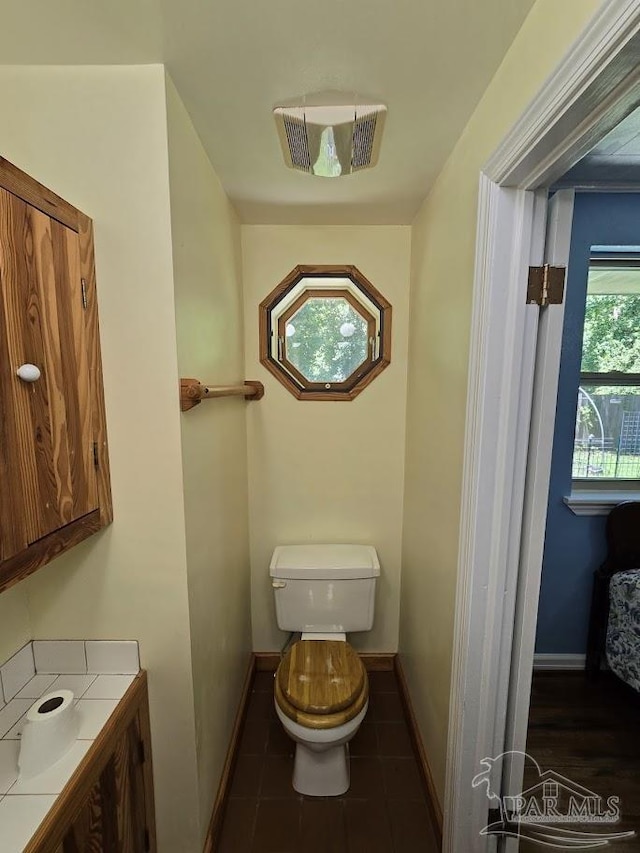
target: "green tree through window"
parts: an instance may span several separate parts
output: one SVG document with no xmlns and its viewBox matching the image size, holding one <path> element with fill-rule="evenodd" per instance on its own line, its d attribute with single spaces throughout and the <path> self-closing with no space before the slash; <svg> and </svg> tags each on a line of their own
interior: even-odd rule
<svg viewBox="0 0 640 853">
<path fill-rule="evenodd" d="M 307 300 L 304 304 L 290 319 L 286 327 L 286 354 L 289 361 L 308 379 L 315 382 L 341 382 L 351 375 L 366 358 L 368 345 L 367 322 L 344 298 L 322 298 L 314 297 Z"/>
<path fill-rule="evenodd" d="M 627 373 L 640 373 L 640 294 L 597 294 L 587 295 L 581 371 L 588 373 L 604 373 L 612 371 L 621 371 Z"/>
</svg>

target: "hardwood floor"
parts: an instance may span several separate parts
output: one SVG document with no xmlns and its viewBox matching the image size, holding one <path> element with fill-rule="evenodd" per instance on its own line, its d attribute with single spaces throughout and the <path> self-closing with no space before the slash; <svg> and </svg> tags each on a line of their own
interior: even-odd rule
<svg viewBox="0 0 640 853">
<path fill-rule="evenodd" d="M 532 689 L 527 748 L 527 753 L 539 764 L 542 771 L 552 770 L 602 797 L 604 801 L 613 796 L 620 798 L 620 821 L 612 825 L 571 825 L 572 829 L 594 832 L 634 830 L 635 838 L 612 841 L 606 848 L 614 853 L 640 853 L 640 696 L 609 672 L 602 672 L 597 682 L 589 682 L 582 673 L 534 673 Z M 539 780 L 536 768 L 528 763 L 525 775 L 525 790 Z M 533 853 L 545 848 L 523 840 L 520 850 L 524 853 Z M 555 850 L 568 850 L 577 848 L 560 846 Z"/>
</svg>

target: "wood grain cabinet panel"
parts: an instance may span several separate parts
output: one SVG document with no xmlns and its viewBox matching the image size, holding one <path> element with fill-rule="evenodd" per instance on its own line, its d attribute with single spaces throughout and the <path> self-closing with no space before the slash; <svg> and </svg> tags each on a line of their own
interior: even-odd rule
<svg viewBox="0 0 640 853">
<path fill-rule="evenodd" d="M 110 522 L 112 516 L 100 354 L 91 220 L 60 199 L 54 204 L 56 196 L 0 158 L 0 481 L 0 591 Z M 35 364 L 42 374 L 34 383 L 21 380 L 15 371 L 23 364 Z"/>
<path fill-rule="evenodd" d="M 62 847 L 63 853 L 102 853 L 108 851 L 118 851 L 117 840 L 115 833 L 116 825 L 115 817 L 116 803 L 109 789 L 109 775 L 107 767 L 100 780 L 90 789 L 85 802 L 65 836 Z"/>
</svg>

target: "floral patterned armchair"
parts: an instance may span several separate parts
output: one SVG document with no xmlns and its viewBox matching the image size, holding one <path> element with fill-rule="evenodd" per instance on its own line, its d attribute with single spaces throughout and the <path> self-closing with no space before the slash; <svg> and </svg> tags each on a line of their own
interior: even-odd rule
<svg viewBox="0 0 640 853">
<path fill-rule="evenodd" d="M 616 506 L 608 516 L 606 530 L 608 551 L 606 560 L 595 573 L 587 649 L 586 672 L 592 677 L 596 677 L 599 671 L 603 655 L 605 655 L 610 668 L 618 677 L 640 692 L 640 502 L 629 501 Z"/>
<path fill-rule="evenodd" d="M 614 673 L 640 693 L 640 569 L 618 572 L 611 577 L 609 587 L 609 615 L 605 647 L 607 662 Z"/>
</svg>

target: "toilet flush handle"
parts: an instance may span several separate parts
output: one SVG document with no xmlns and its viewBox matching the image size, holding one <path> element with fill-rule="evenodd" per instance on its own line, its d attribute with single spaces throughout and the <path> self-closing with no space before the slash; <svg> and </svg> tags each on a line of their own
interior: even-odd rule
<svg viewBox="0 0 640 853">
<path fill-rule="evenodd" d="M 272 588 L 277 589 L 281 589 L 286 587 L 287 583 L 284 581 L 277 580 L 273 580 L 272 583 Z"/>
</svg>

